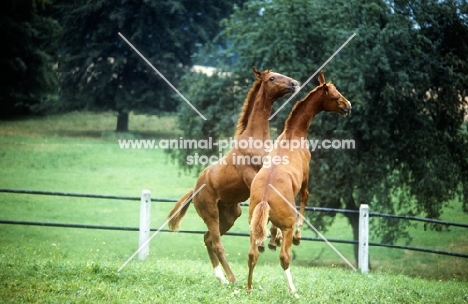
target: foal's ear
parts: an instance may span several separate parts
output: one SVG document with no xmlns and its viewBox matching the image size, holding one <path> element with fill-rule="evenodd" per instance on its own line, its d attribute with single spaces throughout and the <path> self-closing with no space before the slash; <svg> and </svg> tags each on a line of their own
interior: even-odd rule
<svg viewBox="0 0 468 304">
<path fill-rule="evenodd" d="M 319 85 L 321 85 L 325 84 L 325 80 L 324 73 L 325 72 L 321 71 L 318 77 Z"/>
<path fill-rule="evenodd" d="M 328 87 L 325 81 L 324 73 L 325 72 L 321 71 L 318 77 L 319 85 L 320 86 L 322 86 L 325 92 L 328 94 Z"/>
<path fill-rule="evenodd" d="M 255 67 L 253 67 L 253 71 L 256 77 L 256 78 L 260 79 L 262 75 L 262 73 Z"/>
</svg>

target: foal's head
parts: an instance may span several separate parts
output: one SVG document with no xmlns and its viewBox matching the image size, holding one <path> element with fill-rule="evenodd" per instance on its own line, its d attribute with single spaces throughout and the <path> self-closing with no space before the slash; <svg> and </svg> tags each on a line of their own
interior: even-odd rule
<svg viewBox="0 0 468 304">
<path fill-rule="evenodd" d="M 320 84 L 318 85 L 322 88 L 318 88 L 325 91 L 326 97 L 322 104 L 322 109 L 325 111 L 336 112 L 342 115 L 351 113 L 351 104 L 336 88 L 332 83 L 326 83 L 325 78 L 323 72 L 321 72 L 318 78 Z"/>
<path fill-rule="evenodd" d="M 289 93 L 295 92 L 299 88 L 299 83 L 295 80 L 284 75 L 277 73 L 272 72 L 268 70 L 261 72 L 254 67 L 253 70 L 255 75 L 262 83 L 264 90 L 271 98 L 276 99 L 281 97 Z"/>
</svg>

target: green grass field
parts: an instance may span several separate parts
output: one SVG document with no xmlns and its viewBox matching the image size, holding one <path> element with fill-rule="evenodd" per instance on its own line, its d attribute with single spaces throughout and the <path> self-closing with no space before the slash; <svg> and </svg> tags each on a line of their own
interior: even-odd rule
<svg viewBox="0 0 468 304">
<path fill-rule="evenodd" d="M 0 302 L 171 302 L 186 303 L 213 302 L 258 303 L 271 302 L 280 303 L 295 302 L 288 294 L 283 274 L 278 262 L 278 253 L 266 252 L 261 256 L 254 278 L 256 288 L 250 296 L 244 289 L 247 272 L 246 261 L 249 243 L 246 237 L 226 236 L 222 239 L 238 280 L 234 285 L 220 286 L 215 279 L 200 235 L 176 233 L 161 233 L 152 240 L 149 260 L 142 262 L 134 260 L 120 273 L 115 272 L 138 247 L 138 232 L 9 225 L 0 224 Z M 73 113 L 69 114 L 0 122 L 0 188 L 138 196 L 144 188 L 151 190 L 153 197 L 177 199 L 194 185 L 195 177 L 180 170 L 162 150 L 121 150 L 116 140 L 121 136 L 128 138 L 167 138 L 178 136 L 174 117 L 152 117 L 132 115 L 130 119 L 131 132 L 121 135 L 114 134 L 115 115 L 107 114 Z M 295 259 L 292 265 L 292 272 L 301 297 L 298 303 L 323 302 L 450 302 L 455 303 L 468 302 L 468 259 L 450 257 L 412 251 L 370 247 L 372 270 L 368 276 L 355 273 L 324 243 L 303 241 L 299 247 L 293 247 Z M 0 193 L 0 219 L 139 227 L 139 202 Z M 466 229 L 450 227 L 439 232 L 424 229 L 421 223 L 411 229 L 414 246 L 468 253 L 468 233 Z M 173 204 L 153 202 L 152 206 L 151 227 L 160 228 Z M 325 236 L 332 238 L 351 239 L 351 230 L 345 219 L 339 216 Z M 442 218 L 450 221 L 468 223 L 468 215 L 462 213 L 459 202 L 453 202 L 444 212 Z M 204 225 L 192 206 L 182 224 L 182 229 L 205 230 Z M 231 231 L 248 232 L 248 225 L 245 213 L 236 223 Z M 337 249 L 354 264 L 351 245 L 336 244 Z M 306 230 L 303 236 L 315 236 L 310 230 Z"/>
</svg>

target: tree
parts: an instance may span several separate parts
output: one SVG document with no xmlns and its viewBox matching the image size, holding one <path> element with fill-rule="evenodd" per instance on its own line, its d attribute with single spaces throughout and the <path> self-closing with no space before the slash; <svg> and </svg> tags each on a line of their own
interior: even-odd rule
<svg viewBox="0 0 468 304">
<path fill-rule="evenodd" d="M 268 16 L 263 18 L 265 2 L 246 2 L 243 7 L 235 6 L 233 15 L 229 18 L 222 21 L 223 31 L 211 42 L 194 55 L 196 62 L 207 62 L 217 68 L 216 73 L 212 77 L 199 73 L 187 73 L 182 77 L 181 87 L 191 101 L 203 114 L 208 120 L 202 120 L 193 115 L 193 111 L 184 105 L 178 107 L 179 126 L 184 132 L 184 137 L 192 139 L 204 139 L 211 137 L 215 140 L 232 137 L 242 105 L 255 78 L 252 73 L 252 67 L 256 67 L 261 70 L 268 69 L 281 73 L 298 80 L 305 81 L 309 72 L 315 67 L 315 62 L 324 58 L 320 44 L 313 48 L 298 42 L 299 37 L 294 34 L 298 26 L 311 27 L 315 22 L 312 17 L 295 14 L 293 6 L 286 7 L 271 3 L 268 7 Z M 205 165 L 187 166 L 186 160 L 188 156 L 196 153 L 204 155 L 218 155 L 219 150 L 215 146 L 212 150 L 200 149 L 193 149 L 173 150 L 169 151 L 183 169 L 197 173 L 203 169 Z M 319 41 L 325 39 L 319 31 L 308 31 L 303 31 L 304 39 L 311 41 Z M 271 125 L 279 120 L 283 123 L 288 114 L 286 110 L 279 113 L 277 117 L 273 119 Z M 314 1 L 303 1 L 304 10 L 310 10 L 315 8 Z M 295 63 L 297 56 L 302 56 L 300 60 L 301 64 Z M 286 98 L 276 101 L 276 108 Z M 279 132 L 283 129 L 281 125 Z"/>
<path fill-rule="evenodd" d="M 56 55 L 56 40 L 60 32 L 60 28 L 56 21 L 48 15 L 48 9 L 51 1 L 44 0 L 26 1 L 2 1 L 0 12 L 0 29 L 3 40 L 8 42 L 0 52 L 0 68 L 2 72 L 0 79 L 0 92 L 1 116 L 8 116 L 14 114 L 26 114 L 32 111 L 40 111 L 52 100 L 57 96 L 57 73 L 54 67 Z"/>
<path fill-rule="evenodd" d="M 309 184 L 310 205 L 358 210 L 359 204 L 366 203 L 376 212 L 422 215 L 435 218 L 441 215 L 442 207 L 455 199 L 462 200 L 466 212 L 468 204 L 468 139 L 463 118 L 466 113 L 468 76 L 466 54 L 468 43 L 467 4 L 463 1 L 436 1 L 388 2 L 379 0 L 365 1 L 289 1 L 279 0 L 274 2 L 250 1 L 223 23 L 224 28 L 221 37 L 228 45 L 223 55 L 237 58 L 236 67 L 232 66 L 232 75 L 255 64 L 261 67 L 277 69 L 282 73 L 303 81 L 313 72 L 353 33 L 358 34 L 325 68 L 326 75 L 353 104 L 353 113 L 346 120 L 326 113 L 316 117 L 310 129 L 309 138 L 320 139 L 354 139 L 355 150 L 317 150 L 312 153 Z M 406 230 L 408 223 L 382 219 L 372 230 L 377 238 L 386 243 L 393 243 L 400 239 L 411 240 Z M 189 135 L 219 122 L 197 121 L 195 125 L 180 125 Z M 317 213 L 310 216 L 316 226 L 323 230 L 335 219 Z M 356 240 L 358 231 L 357 217 L 347 213 Z M 276 123 L 277 129 L 281 132 L 288 107 L 280 113 Z M 205 108 L 206 113 L 220 105 L 216 103 Z M 211 91 L 204 91 L 204 95 L 211 95 Z"/>
<path fill-rule="evenodd" d="M 458 21 L 457 36 L 466 37 L 467 26 L 451 1 L 412 2 L 413 7 L 424 13 L 427 19 L 442 23 L 429 25 L 434 36 L 429 35 L 425 25 L 417 21 L 422 15 L 409 14 L 408 7 L 398 6 L 389 7 L 383 3 L 368 3 L 361 6 L 353 5 L 354 13 L 350 19 L 360 23 L 350 26 L 357 29 L 360 38 L 344 53 L 360 62 L 359 69 L 364 81 L 358 84 L 358 90 L 348 87 L 342 91 L 356 94 L 350 100 L 356 100 L 355 115 L 343 124 L 338 121 L 324 124 L 326 117 L 321 117 L 321 129 L 312 128 L 314 137 L 328 138 L 334 125 L 346 131 L 346 137 L 355 139 L 357 148 L 352 154 L 347 151 L 322 151 L 316 154 L 311 166 L 311 176 L 320 176 L 312 197 L 321 192 L 320 196 L 314 198 L 329 202 L 325 205 L 343 206 L 348 209 L 357 209 L 360 203 L 370 203 L 372 209 L 381 212 L 420 215 L 436 218 L 441 215 L 443 205 L 454 199 L 460 199 L 467 203 L 467 155 L 462 152 L 468 148 L 466 135 L 463 131 L 463 118 L 466 106 L 466 57 L 455 55 L 465 48 L 467 44 L 461 43 L 454 47 L 448 57 L 443 51 L 446 28 L 456 29 L 444 21 L 440 14 Z M 403 229 L 408 223 L 382 220 L 374 230 L 382 242 L 392 243 L 401 238 L 410 239 Z M 334 63 L 337 69 L 337 79 L 351 83 L 349 67 L 344 54 Z M 348 214 L 356 240 L 358 233 L 357 218 Z M 331 184 L 336 185 L 338 189 L 322 190 Z"/>
<path fill-rule="evenodd" d="M 174 110 L 178 99 L 174 98 L 172 89 L 118 36 L 119 31 L 170 81 L 177 86 L 178 80 L 192 64 L 191 54 L 195 52 L 199 44 L 212 39 L 218 30 L 218 21 L 230 12 L 233 4 L 227 1 L 195 1 L 181 0 L 159 1 L 103 1 L 77 0 L 61 5 L 60 10 L 63 14 L 64 35 L 62 40 L 63 50 L 60 63 L 62 96 L 67 107 L 100 111 L 114 111 L 118 114 L 117 131 L 126 131 L 128 127 L 128 114 L 132 111 L 148 114 Z"/>
</svg>

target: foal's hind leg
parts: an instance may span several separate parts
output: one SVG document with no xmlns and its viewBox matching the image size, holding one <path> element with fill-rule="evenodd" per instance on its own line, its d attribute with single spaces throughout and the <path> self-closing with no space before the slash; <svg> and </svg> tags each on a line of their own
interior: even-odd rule
<svg viewBox="0 0 468 304">
<path fill-rule="evenodd" d="M 230 282 L 235 282 L 235 278 L 232 271 L 229 266 L 227 262 L 225 254 L 224 247 L 221 241 L 221 236 L 218 229 L 219 225 L 207 225 L 210 231 L 204 236 L 208 236 L 205 239 L 205 244 L 213 266 L 214 268 L 215 276 L 219 279 L 221 283 L 229 283 L 225 278 L 219 265 L 220 263 L 224 270 Z"/>
<path fill-rule="evenodd" d="M 293 294 L 297 297 L 296 290 L 292 280 L 292 276 L 290 270 L 290 264 L 291 258 L 290 253 L 290 249 L 292 245 L 293 233 L 293 228 L 287 228 L 283 230 L 283 241 L 280 254 L 280 262 L 283 269 L 285 273 L 288 283 L 290 291 Z"/>
<path fill-rule="evenodd" d="M 307 173 L 306 177 L 301 186 L 300 193 L 300 209 L 299 211 L 300 215 L 298 215 L 296 225 L 296 230 L 293 237 L 293 244 L 295 245 L 299 245 L 300 243 L 301 235 L 301 231 L 303 224 L 303 219 L 309 195 L 309 192 L 307 187 L 308 181 L 308 175 Z"/>
<path fill-rule="evenodd" d="M 257 246 L 255 241 L 252 237 L 252 234 L 250 237 L 251 246 L 248 255 L 248 262 L 249 270 L 248 279 L 247 290 L 250 291 L 252 290 L 253 272 L 255 266 L 258 260 L 259 255 L 258 246 Z"/>
<path fill-rule="evenodd" d="M 239 203 L 228 206 L 222 204 L 224 203 L 220 202 L 218 204 L 218 212 L 219 216 L 218 221 L 218 226 L 217 235 L 212 233 L 211 244 L 212 252 L 216 255 L 224 270 L 230 282 L 235 282 L 235 277 L 226 259 L 226 257 L 223 244 L 221 242 L 221 236 L 225 234 L 234 224 L 236 220 L 242 213 L 241 208 Z"/>
<path fill-rule="evenodd" d="M 242 212 L 240 205 L 240 203 L 235 204 L 230 206 L 221 205 L 222 203 L 221 201 L 219 204 L 219 226 L 220 234 L 223 235 L 232 227 L 237 219 L 241 216 Z"/>
<path fill-rule="evenodd" d="M 235 282 L 235 278 L 232 271 L 229 266 L 227 262 L 225 254 L 224 247 L 221 241 L 220 227 L 219 222 L 219 218 L 217 218 L 216 221 L 208 221 L 204 219 L 209 231 L 205 235 L 205 244 L 211 261 L 214 268 L 215 276 L 219 279 L 221 283 L 228 283 L 220 267 L 220 263 L 230 282 Z"/>
<path fill-rule="evenodd" d="M 214 270 L 216 278 L 223 284 L 228 283 L 219 264 L 220 264 L 218 257 L 212 248 L 212 241 L 211 236 L 209 231 L 205 233 L 204 238 L 205 247 L 206 247 L 210 260 L 212 263 Z"/>
<path fill-rule="evenodd" d="M 218 207 L 218 202 L 215 195 L 214 195 L 211 187 L 206 186 L 199 194 L 194 201 L 194 205 L 199 215 L 203 220 L 207 226 L 208 230 L 204 237 L 204 241 L 212 264 L 214 269 L 215 275 L 220 281 L 222 283 L 228 283 L 224 275 L 220 266 L 221 265 L 228 277 L 229 281 L 234 282 L 235 278 L 228 264 L 227 263 L 224 251 L 224 247 L 221 241 L 220 224 L 220 211 Z"/>
</svg>

